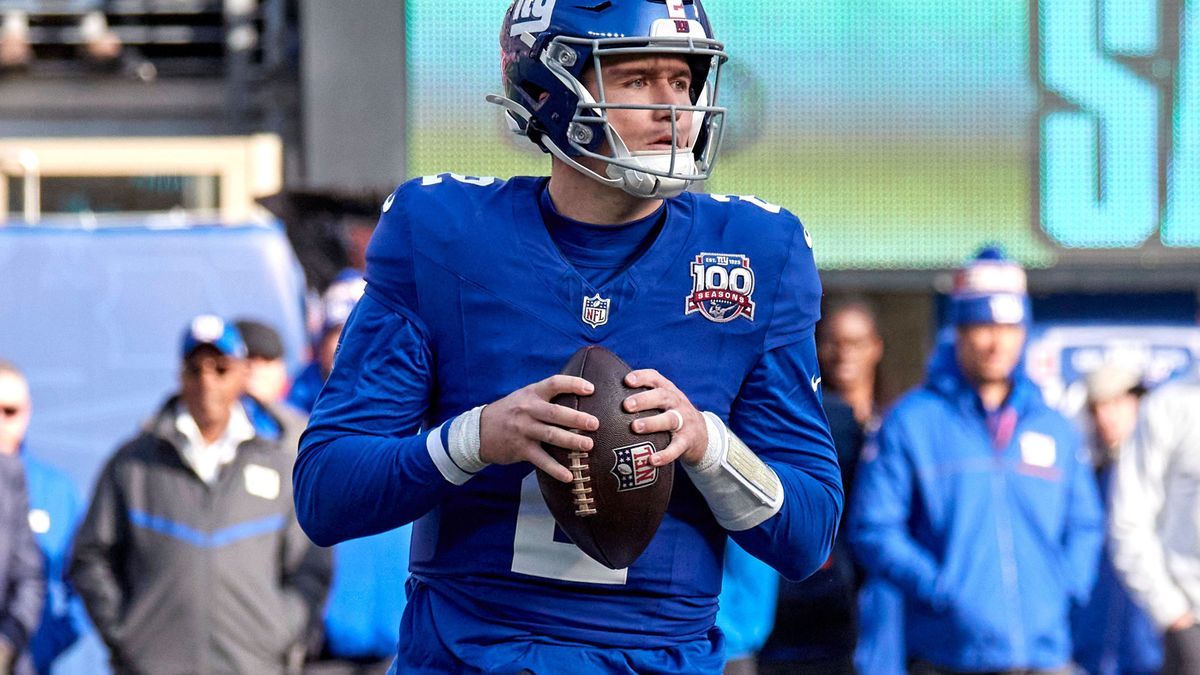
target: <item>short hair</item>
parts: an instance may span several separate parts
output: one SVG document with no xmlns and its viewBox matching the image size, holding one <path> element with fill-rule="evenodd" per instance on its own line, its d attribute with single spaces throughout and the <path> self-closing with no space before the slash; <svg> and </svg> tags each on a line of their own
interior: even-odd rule
<svg viewBox="0 0 1200 675">
<path fill-rule="evenodd" d="M 828 329 L 829 324 L 828 320 L 838 314 L 848 311 L 857 311 L 866 316 L 872 325 L 875 333 L 879 335 L 879 317 L 874 303 L 864 295 L 856 294 L 837 296 L 826 296 L 823 300 L 822 304 L 821 321 L 817 323 L 816 332 L 823 336 Z"/>
<path fill-rule="evenodd" d="M 10 374 L 24 381 L 27 380 L 25 375 L 15 364 L 10 361 L 0 358 L 0 375 Z"/>
<path fill-rule="evenodd" d="M 275 360 L 282 359 L 285 354 L 284 346 L 279 332 L 269 324 L 256 320 L 244 318 L 239 318 L 233 322 L 241 334 L 247 349 L 247 356 L 251 358 L 259 358 L 269 360 Z"/>
</svg>

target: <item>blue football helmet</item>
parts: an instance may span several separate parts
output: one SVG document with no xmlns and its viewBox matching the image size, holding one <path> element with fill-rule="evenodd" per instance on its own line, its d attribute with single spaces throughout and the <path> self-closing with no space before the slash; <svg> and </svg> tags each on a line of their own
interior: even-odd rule
<svg viewBox="0 0 1200 675">
<path fill-rule="evenodd" d="M 487 96 L 489 101 L 503 106 L 511 129 L 575 169 L 604 184 L 643 198 L 673 197 L 685 190 L 692 182 L 708 179 L 721 144 L 726 109 L 715 106 L 720 79 L 720 68 L 727 58 L 722 44 L 715 39 L 700 0 L 515 0 L 506 14 L 500 37 L 505 96 Z M 683 56 L 692 70 L 691 106 L 662 104 L 641 105 L 606 102 L 600 61 L 604 56 L 643 55 Z M 672 141 L 679 139 L 678 114 L 692 114 L 691 131 L 684 148 L 673 142 L 671 151 L 631 151 L 607 120 L 609 109 L 672 110 Z M 588 67 L 597 73 L 599 97 L 594 97 L 581 82 Z M 603 175 L 579 163 L 578 157 L 590 157 L 607 165 Z"/>
</svg>

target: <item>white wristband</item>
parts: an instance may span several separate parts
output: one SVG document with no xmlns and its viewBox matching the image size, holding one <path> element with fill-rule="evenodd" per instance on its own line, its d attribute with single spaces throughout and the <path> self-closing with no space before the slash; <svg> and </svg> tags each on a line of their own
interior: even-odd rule
<svg viewBox="0 0 1200 675">
<path fill-rule="evenodd" d="M 717 415 L 707 411 L 703 413 L 708 433 L 708 447 L 701 461 L 693 466 L 682 463 L 693 483 L 704 497 L 719 524 L 729 531 L 740 531 L 755 527 L 780 511 L 784 498 L 782 486 L 777 474 L 732 433 Z"/>
<path fill-rule="evenodd" d="M 430 432 L 426 441 L 427 450 L 436 467 L 446 480 L 460 486 L 488 465 L 480 457 L 480 418 L 484 405 L 464 412 L 449 422 L 450 426 L 447 441 L 448 447 L 444 447 L 441 438 L 442 425 Z"/>
<path fill-rule="evenodd" d="M 468 472 L 474 474 L 486 467 L 487 463 L 480 458 L 481 438 L 480 423 L 482 410 L 486 406 L 479 406 L 463 413 L 452 421 L 449 436 L 449 453 L 451 457 L 459 467 Z"/>
</svg>

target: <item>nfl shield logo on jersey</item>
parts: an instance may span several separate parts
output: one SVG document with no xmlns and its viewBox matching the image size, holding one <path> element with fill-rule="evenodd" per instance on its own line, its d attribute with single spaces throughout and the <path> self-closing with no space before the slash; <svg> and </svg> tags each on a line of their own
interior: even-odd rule
<svg viewBox="0 0 1200 675">
<path fill-rule="evenodd" d="M 608 320 L 610 304 L 611 300 L 603 298 L 598 293 L 591 297 L 585 297 L 583 303 L 582 320 L 594 329 L 606 323 Z"/>
<path fill-rule="evenodd" d="M 618 493 L 646 487 L 654 484 L 658 476 L 658 468 L 652 465 L 649 461 L 656 451 L 654 444 L 646 442 L 641 444 L 615 449 L 616 461 L 610 472 L 618 479 Z"/>
<path fill-rule="evenodd" d="M 748 257 L 742 254 L 700 253 L 691 264 L 692 290 L 685 302 L 685 316 L 694 313 L 700 313 L 704 318 L 717 323 L 727 323 L 741 316 L 753 322 L 755 307 L 752 297 L 755 285 L 755 279 Z"/>
</svg>

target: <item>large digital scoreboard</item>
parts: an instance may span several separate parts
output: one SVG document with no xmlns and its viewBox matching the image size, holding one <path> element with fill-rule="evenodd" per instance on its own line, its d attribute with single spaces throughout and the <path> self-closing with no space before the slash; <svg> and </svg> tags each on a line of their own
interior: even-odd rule
<svg viewBox="0 0 1200 675">
<path fill-rule="evenodd" d="M 963 0 L 939 3 L 922 0 L 813 0 L 806 2 L 707 0 L 705 6 L 731 57 L 721 102 L 730 108 L 728 141 L 708 191 L 755 196 L 797 212 L 815 237 L 818 262 L 827 270 L 920 270 L 954 267 L 985 242 L 996 242 L 1031 267 L 1048 267 L 1063 261 L 1200 260 L 1200 34 L 1200 4 L 1173 0 Z M 482 100 L 501 86 L 497 38 L 506 0 L 475 3 L 411 0 L 406 4 L 409 105 L 405 115 L 411 172 L 504 176 L 546 173 L 549 158 L 508 137 L 499 111 Z"/>
</svg>

